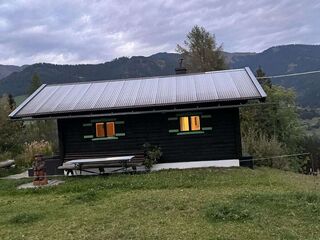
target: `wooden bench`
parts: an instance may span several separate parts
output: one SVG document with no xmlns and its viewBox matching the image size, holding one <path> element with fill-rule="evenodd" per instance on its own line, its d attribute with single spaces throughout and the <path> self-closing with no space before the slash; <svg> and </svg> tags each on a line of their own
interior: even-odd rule
<svg viewBox="0 0 320 240">
<path fill-rule="evenodd" d="M 142 166 L 144 163 L 144 153 L 139 152 L 134 155 L 126 155 L 116 156 L 114 155 L 110 157 L 104 155 L 104 157 L 86 158 L 85 159 L 85 155 L 81 155 L 81 158 L 76 158 L 75 159 L 76 155 L 71 157 L 72 159 L 64 163 L 62 166 L 58 167 L 58 169 L 67 171 L 67 174 L 71 173 L 72 175 L 74 170 L 79 170 L 81 175 L 82 171 L 92 173 L 96 173 L 88 170 L 88 169 L 98 168 L 100 173 L 101 174 L 105 173 L 104 168 L 119 168 L 112 172 L 122 170 L 127 171 L 129 167 L 134 171 L 136 171 L 138 166 Z"/>
</svg>

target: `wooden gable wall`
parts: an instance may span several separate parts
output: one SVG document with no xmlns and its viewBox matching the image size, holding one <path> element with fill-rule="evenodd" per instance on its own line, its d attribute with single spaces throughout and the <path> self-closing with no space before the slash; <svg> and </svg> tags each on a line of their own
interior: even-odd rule
<svg viewBox="0 0 320 240">
<path fill-rule="evenodd" d="M 110 117 L 62 119 L 58 119 L 58 125 L 61 155 L 66 160 L 82 158 L 124 155 L 133 154 L 143 150 L 142 145 L 146 143 L 160 146 L 163 152 L 162 162 L 197 161 L 229 159 L 239 159 L 241 156 L 241 146 L 240 131 L 239 112 L 238 108 L 231 108 L 227 109 L 222 109 L 191 112 L 187 112 L 184 114 L 199 114 L 201 117 L 201 132 L 196 134 L 190 134 L 180 135 L 176 132 L 179 128 L 179 116 L 185 113 L 164 113 L 133 115 Z M 95 139 L 95 121 L 116 121 L 116 137 L 103 140 L 99 139 Z"/>
</svg>

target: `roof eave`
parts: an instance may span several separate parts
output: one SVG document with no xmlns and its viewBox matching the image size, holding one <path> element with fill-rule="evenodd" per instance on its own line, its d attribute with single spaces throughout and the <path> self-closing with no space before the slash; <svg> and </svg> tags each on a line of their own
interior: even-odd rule
<svg viewBox="0 0 320 240">
<path fill-rule="evenodd" d="M 251 79 L 257 90 L 261 96 L 261 99 L 263 99 L 267 97 L 267 95 L 252 72 L 249 67 L 245 67 L 245 70 Z"/>
<path fill-rule="evenodd" d="M 14 119 L 18 112 L 22 110 L 21 109 L 27 105 L 39 92 L 43 90 L 42 89 L 47 85 L 45 84 L 43 84 L 33 93 L 25 100 L 13 111 L 8 115 L 10 117 L 8 118 Z"/>
<path fill-rule="evenodd" d="M 260 101 L 264 99 L 258 97 L 253 98 L 243 99 L 235 99 L 227 101 L 205 102 L 201 102 L 185 104 L 171 105 L 167 105 L 149 106 L 133 108 L 115 109 L 98 109 L 90 111 L 81 111 L 57 112 L 53 113 L 37 114 L 17 116 L 13 117 L 12 120 L 28 120 L 52 119 L 69 118 L 88 117 L 92 117 L 104 115 L 122 115 L 131 114 L 129 115 L 140 113 L 142 112 L 146 114 L 151 113 L 160 112 L 183 111 L 187 111 L 191 109 L 201 110 L 205 109 L 226 108 L 230 108 L 231 105 L 234 108 L 246 105 L 247 101 L 254 100 L 258 100 Z"/>
</svg>

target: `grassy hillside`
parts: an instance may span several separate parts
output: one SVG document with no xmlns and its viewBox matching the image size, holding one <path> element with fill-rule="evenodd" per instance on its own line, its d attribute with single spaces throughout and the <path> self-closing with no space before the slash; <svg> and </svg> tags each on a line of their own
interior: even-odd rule
<svg viewBox="0 0 320 240">
<path fill-rule="evenodd" d="M 132 175 L 119 175 L 104 177 L 67 178 L 65 184 L 57 187 L 34 190 L 16 190 L 16 186 L 28 180 L 0 180 L 0 239 L 120 239 L 318 239 L 320 232 L 320 192 L 319 178 L 291 173 L 277 170 L 265 169 L 252 170 L 251 169 L 211 169 L 175 171 L 165 171 L 148 174 Z"/>
</svg>

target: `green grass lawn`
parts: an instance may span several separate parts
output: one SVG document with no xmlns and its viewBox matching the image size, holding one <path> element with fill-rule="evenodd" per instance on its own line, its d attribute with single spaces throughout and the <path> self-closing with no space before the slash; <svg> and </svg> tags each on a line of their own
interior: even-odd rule
<svg viewBox="0 0 320 240">
<path fill-rule="evenodd" d="M 16 186 L 31 180 L 0 180 L 0 239 L 47 239 L 182 239 L 320 239 L 320 177 L 315 177 L 263 168 L 254 170 L 237 168 L 239 169 L 213 169 L 164 171 L 146 174 L 64 178 L 65 184 L 55 187 L 32 190 L 16 190 Z"/>
</svg>

